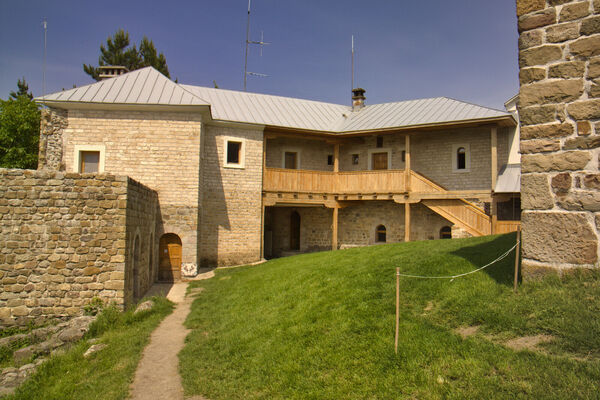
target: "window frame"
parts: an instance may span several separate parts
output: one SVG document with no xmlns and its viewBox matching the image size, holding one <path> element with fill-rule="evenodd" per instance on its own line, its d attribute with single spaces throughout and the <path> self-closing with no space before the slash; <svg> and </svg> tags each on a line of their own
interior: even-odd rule
<svg viewBox="0 0 600 400">
<path fill-rule="evenodd" d="M 470 145 L 465 143 L 461 143 L 457 144 L 452 144 L 452 171 L 455 173 L 466 173 L 470 172 L 471 168 L 471 162 Z M 458 169 L 458 151 L 461 147 L 465 149 L 465 169 Z"/>
<path fill-rule="evenodd" d="M 224 168 L 245 169 L 245 155 L 246 139 L 237 137 L 223 137 L 223 162 Z M 228 152 L 229 142 L 233 142 L 240 143 L 239 158 L 239 163 L 228 163 Z"/>
<path fill-rule="evenodd" d="M 282 169 L 286 169 L 285 162 L 285 154 L 288 153 L 296 153 L 296 170 L 302 169 L 301 168 L 301 152 L 300 148 L 290 147 L 286 147 L 281 149 L 281 167 Z"/>
<path fill-rule="evenodd" d="M 82 152 L 99 152 L 98 171 L 93 173 L 104 173 L 105 169 L 105 156 L 106 150 L 105 145 L 74 145 L 74 160 L 73 171 L 77 173 L 83 173 L 81 170 Z"/>
</svg>

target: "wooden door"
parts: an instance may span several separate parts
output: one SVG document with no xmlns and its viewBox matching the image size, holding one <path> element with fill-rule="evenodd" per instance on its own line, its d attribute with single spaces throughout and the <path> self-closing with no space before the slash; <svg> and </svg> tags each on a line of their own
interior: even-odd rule
<svg viewBox="0 0 600 400">
<path fill-rule="evenodd" d="M 296 169 L 298 168 L 297 163 L 297 153 L 295 152 L 285 152 L 284 158 L 285 157 L 284 163 L 284 167 L 287 169 Z"/>
<path fill-rule="evenodd" d="M 386 152 L 382 152 L 380 153 L 373 153 L 372 156 L 372 160 L 373 170 L 387 170 L 388 168 L 388 153 Z"/>
<path fill-rule="evenodd" d="M 293 211 L 291 215 L 290 222 L 290 250 L 300 250 L 300 216 L 297 211 Z"/>
<path fill-rule="evenodd" d="M 179 280 L 181 276 L 182 248 L 181 240 L 177 235 L 169 233 L 162 236 L 160 240 L 159 251 L 160 255 L 159 270 L 159 275 L 158 279 L 162 281 L 172 281 Z"/>
</svg>

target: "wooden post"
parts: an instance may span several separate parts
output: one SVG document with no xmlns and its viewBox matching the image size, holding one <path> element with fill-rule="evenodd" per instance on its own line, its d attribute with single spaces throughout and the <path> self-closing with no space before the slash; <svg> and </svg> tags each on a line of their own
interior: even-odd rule
<svg viewBox="0 0 600 400">
<path fill-rule="evenodd" d="M 405 242 L 409 242 L 410 240 L 410 231 L 411 227 L 410 214 L 410 203 L 406 201 L 405 206 Z"/>
<path fill-rule="evenodd" d="M 493 126 L 491 129 L 491 190 L 494 191 L 495 189 L 498 172 L 497 165 L 497 127 Z"/>
<path fill-rule="evenodd" d="M 518 226 L 517 230 L 516 239 L 516 252 L 515 259 L 514 280 L 514 292 L 517 292 L 518 276 L 519 266 L 520 250 L 521 230 L 521 226 Z"/>
<path fill-rule="evenodd" d="M 490 229 L 491 234 L 495 234 L 497 229 L 497 214 L 498 203 L 496 197 L 492 197 L 491 208 L 491 231 Z"/>
<path fill-rule="evenodd" d="M 332 235 L 332 250 L 337 250 L 338 248 L 338 219 L 339 209 L 336 205 L 333 209 L 333 214 Z"/>
<path fill-rule="evenodd" d="M 411 163 L 410 140 L 410 135 L 406 134 L 408 135 L 405 135 L 405 188 L 406 192 L 410 192 L 411 188 Z"/>
<path fill-rule="evenodd" d="M 339 143 L 335 143 L 337 144 L 334 144 L 334 160 L 333 169 L 335 173 L 339 172 L 339 151 L 340 147 Z"/>
<path fill-rule="evenodd" d="M 395 323 L 396 321 L 395 338 L 395 353 L 397 354 L 398 350 L 399 328 L 399 288 L 400 268 L 396 268 L 396 316 Z"/>
</svg>

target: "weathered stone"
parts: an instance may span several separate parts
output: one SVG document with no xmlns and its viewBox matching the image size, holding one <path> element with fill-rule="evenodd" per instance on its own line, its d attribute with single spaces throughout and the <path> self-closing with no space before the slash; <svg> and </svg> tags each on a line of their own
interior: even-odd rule
<svg viewBox="0 0 600 400">
<path fill-rule="evenodd" d="M 551 24 L 556 22 L 556 11 L 553 7 L 549 9 L 546 9 L 536 13 L 523 15 L 518 18 L 518 28 L 519 32 L 521 32 L 537 28 Z"/>
<path fill-rule="evenodd" d="M 551 43 L 558 43 L 577 38 L 579 35 L 579 23 L 573 22 L 559 25 L 554 25 L 546 28 L 546 40 Z"/>
<path fill-rule="evenodd" d="M 573 61 L 550 66 L 548 72 L 548 78 L 561 78 L 565 79 L 572 78 L 581 78 L 584 76 L 585 68 L 585 62 L 581 61 Z"/>
<path fill-rule="evenodd" d="M 543 30 L 534 30 L 532 31 L 528 31 L 521 34 L 518 42 L 519 50 L 524 50 L 528 48 L 538 46 L 543 43 Z"/>
<path fill-rule="evenodd" d="M 578 39 L 569 45 L 570 52 L 575 56 L 586 57 L 590 57 L 600 55 L 600 35 L 597 35 Z"/>
<path fill-rule="evenodd" d="M 557 204 L 563 209 L 571 211 L 600 211 L 600 192 L 596 191 L 590 192 L 575 191 L 569 193 L 565 196 L 558 197 Z"/>
<path fill-rule="evenodd" d="M 567 105 L 567 111 L 570 116 L 576 120 L 585 120 L 596 119 L 600 118 L 600 99 L 596 99 L 592 100 L 580 101 Z"/>
<path fill-rule="evenodd" d="M 539 261 L 539 262 L 581 264 L 594 264 L 597 260 L 597 238 L 593 228 L 584 214 L 569 212 L 538 212 L 524 211 L 522 215 L 523 237 L 523 258 Z"/>
<path fill-rule="evenodd" d="M 546 78 L 546 72 L 544 68 L 537 68 L 529 68 L 521 69 L 519 73 L 519 78 L 521 85 L 528 84 L 537 81 L 542 80 Z"/>
<path fill-rule="evenodd" d="M 555 193 L 560 194 L 564 194 L 568 192 L 571 188 L 572 180 L 570 173 L 561 173 L 552 177 L 551 183 L 552 189 Z"/>
<path fill-rule="evenodd" d="M 151 300 L 147 300 L 147 301 L 140 303 L 137 307 L 134 313 L 136 314 L 140 312 L 145 311 L 151 310 L 154 306 L 154 302 Z"/>
<path fill-rule="evenodd" d="M 523 126 L 521 129 L 521 139 L 523 140 L 541 138 L 552 138 L 568 136 L 573 133 L 573 126 L 568 123 L 563 123 L 561 124 L 547 124 L 541 125 Z"/>
<path fill-rule="evenodd" d="M 567 139 L 563 145 L 563 149 L 568 150 L 581 149 L 579 150 L 587 149 L 591 149 L 595 148 L 600 147 L 600 136 L 578 136 L 580 137 L 571 138 Z"/>
<path fill-rule="evenodd" d="M 581 24 L 581 28 L 580 30 L 582 35 L 592 35 L 598 33 L 600 33 L 600 16 L 593 16 L 595 17 L 588 18 L 582 21 Z"/>
<path fill-rule="evenodd" d="M 588 67 L 588 73 L 587 75 L 588 79 L 600 78 L 600 57 L 595 57 L 597 58 L 590 59 Z"/>
<path fill-rule="evenodd" d="M 551 6 L 555 6 L 560 5 L 574 1 L 572 0 L 548 0 L 548 4 Z"/>
<path fill-rule="evenodd" d="M 21 363 L 26 360 L 30 359 L 36 354 L 34 350 L 34 345 L 32 345 L 16 350 L 13 354 L 13 358 L 16 363 Z"/>
<path fill-rule="evenodd" d="M 107 347 L 107 344 L 101 343 L 103 344 L 96 344 L 91 346 L 83 355 L 84 358 L 88 358 L 92 356 L 94 354 L 102 350 Z"/>
<path fill-rule="evenodd" d="M 593 82 L 590 86 L 588 93 L 588 96 L 592 98 L 595 98 L 600 97 L 600 79 L 597 79 L 593 81 Z"/>
<path fill-rule="evenodd" d="M 577 134 L 580 135 L 590 135 L 591 133 L 591 123 L 588 121 L 578 121 L 577 124 Z"/>
<path fill-rule="evenodd" d="M 585 188 L 591 189 L 595 189 L 600 190 L 600 174 L 589 174 L 585 176 L 583 180 Z"/>
<path fill-rule="evenodd" d="M 532 140 L 525 140 L 521 141 L 520 146 L 520 150 L 522 154 L 529 154 L 536 153 L 551 152 L 560 150 L 560 141 L 557 139 L 536 139 Z"/>
<path fill-rule="evenodd" d="M 563 51 L 560 45 L 545 45 L 519 51 L 519 66 L 522 68 L 526 67 L 544 65 L 550 62 L 560 60 L 563 58 Z M 580 45 L 582 49 L 586 46 Z"/>
<path fill-rule="evenodd" d="M 520 105 L 523 108 L 533 105 L 539 105 L 553 103 L 569 102 L 580 98 L 584 90 L 584 81 L 581 79 L 572 79 L 568 80 L 563 80 L 559 81 L 535 83 L 522 87 L 520 91 Z"/>
<path fill-rule="evenodd" d="M 556 154 L 544 154 L 522 155 L 522 167 L 523 173 L 559 171 L 573 171 L 585 169 L 585 167 L 591 159 L 591 154 L 586 151 L 570 151 Z"/>
<path fill-rule="evenodd" d="M 528 13 L 545 9 L 545 0 L 521 0 L 517 2 L 517 16 L 521 16 Z"/>
<path fill-rule="evenodd" d="M 573 20 L 580 19 L 590 14 L 589 10 L 590 6 L 586 0 L 582 2 L 577 2 L 570 4 L 565 5 L 561 10 L 559 16 L 559 22 L 571 21 Z"/>
<path fill-rule="evenodd" d="M 520 122 L 522 126 L 541 124 L 548 123 L 556 121 L 556 114 L 557 114 L 555 105 L 546 105 L 538 107 L 532 106 L 519 109 L 519 114 Z"/>
<path fill-rule="evenodd" d="M 546 175 L 534 174 L 526 174 L 521 177 L 521 200 L 523 209 L 550 209 L 554 207 L 554 202 L 550 190 L 548 182 L 548 178 Z"/>
<path fill-rule="evenodd" d="M 560 272 L 555 266 L 551 265 L 541 265 L 531 262 L 527 260 L 523 260 L 521 264 L 521 274 L 523 281 L 531 282 L 534 281 L 538 281 L 552 275 L 559 276 Z"/>
</svg>

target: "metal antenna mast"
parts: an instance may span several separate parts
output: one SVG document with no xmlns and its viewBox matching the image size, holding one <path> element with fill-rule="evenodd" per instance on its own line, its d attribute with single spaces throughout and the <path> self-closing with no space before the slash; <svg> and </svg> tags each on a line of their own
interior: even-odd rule
<svg viewBox="0 0 600 400">
<path fill-rule="evenodd" d="M 352 34 L 351 41 L 351 86 L 351 90 L 353 90 L 355 88 L 354 83 L 354 54 L 355 56 L 354 47 L 354 37 Z"/>
<path fill-rule="evenodd" d="M 44 46 L 43 67 L 43 96 L 42 96 L 45 100 L 46 88 L 46 68 L 47 46 L 47 22 L 46 18 L 44 18 L 42 24 L 44 31 Z"/>
<path fill-rule="evenodd" d="M 250 40 L 250 18 L 251 4 L 251 0 L 248 0 L 247 22 L 246 39 L 245 55 L 244 74 L 244 91 L 248 90 L 247 89 L 247 78 L 250 74 L 250 76 L 266 77 L 269 75 L 259 73 L 251 72 L 247 70 L 248 59 L 249 47 L 250 44 L 256 44 L 260 46 L 260 54 L 262 57 L 262 50 L 264 45 L 267 45 L 271 43 L 264 42 L 264 35 L 261 31 L 261 41 L 254 41 Z"/>
</svg>

